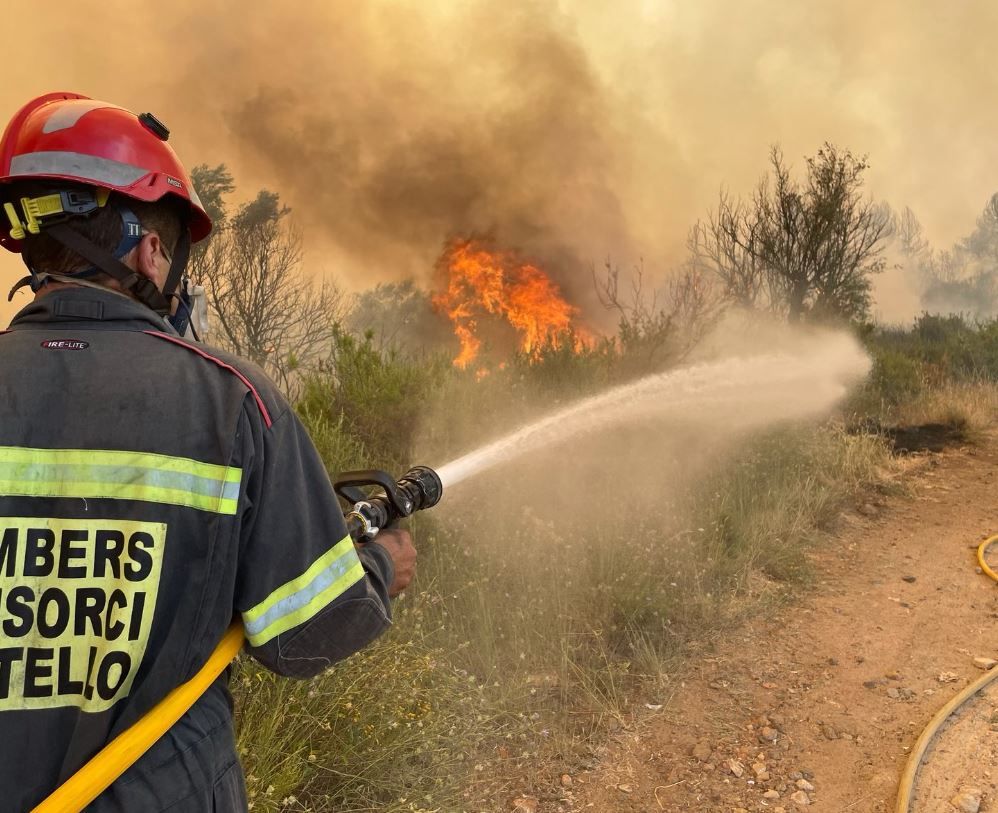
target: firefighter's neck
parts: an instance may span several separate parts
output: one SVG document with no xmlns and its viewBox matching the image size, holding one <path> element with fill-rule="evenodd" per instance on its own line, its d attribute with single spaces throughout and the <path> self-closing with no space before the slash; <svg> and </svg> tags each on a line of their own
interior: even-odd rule
<svg viewBox="0 0 998 813">
<path fill-rule="evenodd" d="M 121 262 L 136 273 L 152 281 L 162 292 L 170 267 L 170 263 L 164 251 L 158 234 L 151 232 L 143 235 L 139 244 L 121 258 Z M 61 290 L 71 287 L 85 287 L 108 291 L 136 301 L 140 301 L 127 290 L 122 287 L 117 280 L 105 274 L 100 275 L 99 282 L 75 277 L 71 274 L 60 274 L 46 273 L 43 286 L 36 292 L 36 299 L 54 291 Z"/>
</svg>

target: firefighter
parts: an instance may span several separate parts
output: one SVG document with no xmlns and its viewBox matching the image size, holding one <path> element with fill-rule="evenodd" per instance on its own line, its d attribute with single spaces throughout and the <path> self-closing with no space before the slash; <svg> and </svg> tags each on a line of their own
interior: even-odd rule
<svg viewBox="0 0 998 813">
<path fill-rule="evenodd" d="M 0 337 L 0 798 L 0 810 L 29 810 L 203 664 L 235 616 L 244 624 L 249 654 L 277 674 L 309 678 L 369 643 L 390 625 L 390 600 L 412 578 L 416 554 L 406 531 L 387 530 L 361 549 L 354 545 L 318 454 L 292 409 L 265 375 L 251 363 L 181 337 L 188 310 L 179 291 L 191 243 L 207 238 L 212 226 L 159 120 L 76 94 L 52 93 L 30 101 L 13 117 L 0 141 L 0 197 L 4 208 L 0 244 L 22 255 L 35 296 Z M 236 811 L 248 807 L 234 741 L 231 700 L 224 674 L 177 724 L 87 809 L 97 811 Z"/>
</svg>

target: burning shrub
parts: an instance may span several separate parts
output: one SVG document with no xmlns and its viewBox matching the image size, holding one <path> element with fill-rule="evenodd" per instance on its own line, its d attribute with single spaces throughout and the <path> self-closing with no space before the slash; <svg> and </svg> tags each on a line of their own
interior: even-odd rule
<svg viewBox="0 0 998 813">
<path fill-rule="evenodd" d="M 511 344 L 510 332 L 517 349 L 526 356 L 536 359 L 546 350 L 567 345 L 580 352 L 589 340 L 589 333 L 579 324 L 579 310 L 564 299 L 558 285 L 537 266 L 519 257 L 515 252 L 497 250 L 480 240 L 453 240 L 438 263 L 438 271 L 443 278 L 443 290 L 433 297 L 434 305 L 450 319 L 462 347 L 453 364 L 463 369 L 479 359 L 483 348 L 482 331 L 490 327 L 493 340 Z"/>
</svg>

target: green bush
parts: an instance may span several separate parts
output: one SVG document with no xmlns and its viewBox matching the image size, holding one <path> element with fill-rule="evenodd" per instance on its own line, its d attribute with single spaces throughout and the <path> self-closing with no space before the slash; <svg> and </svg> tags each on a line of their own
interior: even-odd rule
<svg viewBox="0 0 998 813">
<path fill-rule="evenodd" d="M 923 374 L 919 362 L 899 352 L 890 350 L 882 350 L 875 354 L 873 367 L 866 386 L 882 402 L 892 407 L 896 406 L 917 396 L 924 388 Z"/>
<path fill-rule="evenodd" d="M 911 328 L 873 328 L 863 339 L 874 354 L 889 353 L 900 355 L 922 366 L 926 382 L 934 386 L 949 382 L 978 381 L 998 381 L 998 319 L 971 322 L 959 315 L 923 314 L 916 319 Z"/>
<path fill-rule="evenodd" d="M 331 366 L 306 377 L 297 407 L 310 429 L 317 426 L 320 432 L 334 432 L 330 440 L 338 445 L 334 454 L 350 451 L 351 438 L 356 451 L 363 451 L 367 457 L 366 467 L 375 466 L 393 470 L 406 466 L 411 456 L 414 440 L 427 399 L 449 372 L 449 364 L 443 356 L 414 357 L 403 354 L 394 348 L 378 349 L 369 334 L 359 338 L 340 332 L 335 337 Z M 331 468 L 342 466 L 343 460 L 337 457 L 326 462 Z M 359 468 L 362 460 L 355 460 L 348 468 Z"/>
</svg>

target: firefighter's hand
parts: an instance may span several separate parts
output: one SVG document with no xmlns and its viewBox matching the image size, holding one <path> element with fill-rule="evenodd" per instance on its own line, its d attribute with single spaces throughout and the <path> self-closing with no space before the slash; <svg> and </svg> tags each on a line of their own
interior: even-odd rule
<svg viewBox="0 0 998 813">
<path fill-rule="evenodd" d="M 401 529 L 387 529 L 380 532 L 374 541 L 387 551 L 392 560 L 394 568 L 394 580 L 389 589 L 389 595 L 394 598 L 406 588 L 414 576 L 417 554 L 409 532 Z"/>
</svg>

